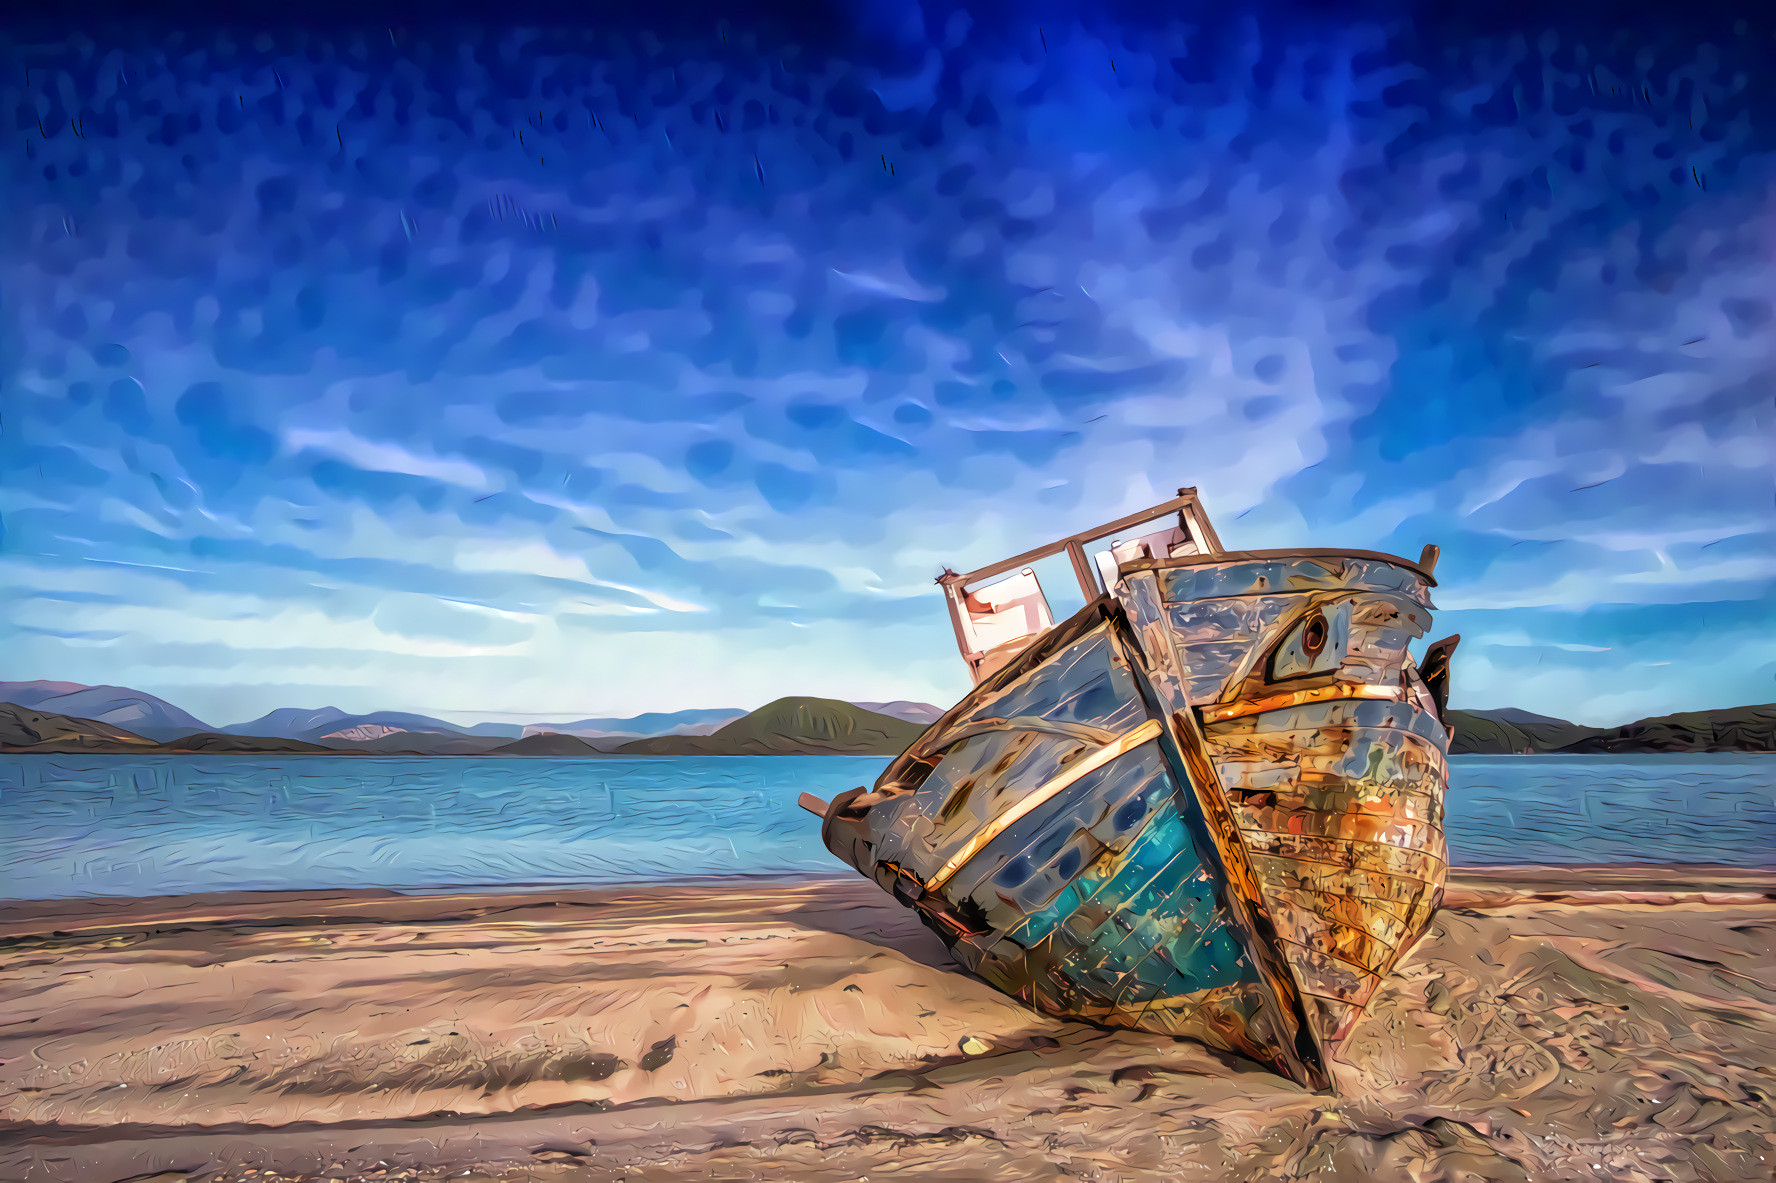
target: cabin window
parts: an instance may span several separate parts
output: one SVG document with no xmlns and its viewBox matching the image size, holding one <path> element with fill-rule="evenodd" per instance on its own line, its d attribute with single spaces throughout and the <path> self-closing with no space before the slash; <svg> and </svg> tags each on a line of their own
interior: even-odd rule
<svg viewBox="0 0 1776 1183">
<path fill-rule="evenodd" d="M 1349 633 L 1348 606 L 1340 604 L 1316 610 L 1295 625 L 1275 651 L 1271 660 L 1270 678 L 1276 681 L 1332 672 L 1340 666 L 1347 650 Z"/>
</svg>

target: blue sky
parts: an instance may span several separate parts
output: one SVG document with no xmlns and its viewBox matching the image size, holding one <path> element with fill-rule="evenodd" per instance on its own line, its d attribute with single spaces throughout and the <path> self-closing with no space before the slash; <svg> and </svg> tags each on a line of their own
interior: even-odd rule
<svg viewBox="0 0 1776 1183">
<path fill-rule="evenodd" d="M 0 676 L 134 685 L 222 724 L 288 705 L 567 717 L 763 703 L 784 693 L 951 702 L 967 685 L 932 580 L 1196 486 L 1230 546 L 1444 547 L 1436 635 L 1459 631 L 1457 705 L 1518 706 L 1591 723 L 1775 699 L 1776 98 L 1769 27 L 1555 24 L 1460 32 L 1389 17 L 1083 22 L 1052 7 L 1028 25 L 927 6 L 876 6 L 839 38 L 732 20 L 588 31 L 439 27 L 16 29 L 0 37 L 0 117 L 13 121 L 0 167 Z"/>
</svg>

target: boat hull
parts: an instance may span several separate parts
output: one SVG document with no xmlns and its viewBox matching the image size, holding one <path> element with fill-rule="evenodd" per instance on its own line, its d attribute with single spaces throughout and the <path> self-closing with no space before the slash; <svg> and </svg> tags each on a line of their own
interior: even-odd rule
<svg viewBox="0 0 1776 1183">
<path fill-rule="evenodd" d="M 1214 556 L 1124 564 L 1116 588 L 990 675 L 888 768 L 873 788 L 841 795 L 826 808 L 822 834 L 830 850 L 920 912 L 964 966 L 1033 1007 L 1058 1016 L 1197 1039 L 1261 1062 L 1313 1088 L 1327 1085 L 1326 1065 L 1384 976 L 1423 931 L 1441 895 L 1446 859 L 1441 826 L 1449 734 L 1405 647 L 1430 624 L 1429 575 L 1389 555 Z"/>
<path fill-rule="evenodd" d="M 1120 608 L 1107 599 L 1089 607 L 966 698 L 885 772 L 873 791 L 840 795 L 828 809 L 822 832 L 830 849 L 919 911 L 965 967 L 1040 1011 L 1064 1017 L 1191 1038 L 1262 1062 L 1316 1088 L 1326 1082 L 1303 1006 L 1293 995 L 1287 970 L 1255 920 L 1249 868 L 1227 869 L 1207 806 L 1219 798 L 1191 767 L 1194 762 L 1180 747 L 1146 680 L 1145 664 Z"/>
</svg>

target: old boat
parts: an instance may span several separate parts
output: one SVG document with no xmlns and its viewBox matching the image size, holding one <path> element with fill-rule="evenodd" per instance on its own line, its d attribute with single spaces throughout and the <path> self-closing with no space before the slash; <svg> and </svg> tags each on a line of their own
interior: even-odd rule
<svg viewBox="0 0 1776 1183">
<path fill-rule="evenodd" d="M 1435 546 L 1415 560 L 1366 551 L 1225 551 L 1192 488 L 1169 502 L 966 574 L 939 578 L 974 688 L 866 788 L 802 804 L 820 815 L 828 849 L 920 913 L 965 967 L 1029 1005 L 1056 1016 L 1187 1037 L 1257 1060 L 1313 1089 L 1328 1086 L 1327 1064 L 1387 972 L 1424 930 L 1441 896 L 1447 867 L 1442 821 L 1450 733 L 1443 721 L 1453 636 L 1412 659 L 1407 646 L 1430 626 Z M 1056 624 L 1033 564 L 1065 554 L 1087 604 Z"/>
</svg>

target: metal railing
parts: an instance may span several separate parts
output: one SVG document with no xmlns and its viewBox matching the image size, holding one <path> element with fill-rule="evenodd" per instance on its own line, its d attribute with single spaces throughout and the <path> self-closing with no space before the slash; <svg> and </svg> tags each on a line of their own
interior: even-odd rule
<svg viewBox="0 0 1776 1183">
<path fill-rule="evenodd" d="M 1086 545 L 1128 532 L 1133 527 L 1154 523 L 1176 513 L 1180 530 L 1204 553 L 1220 553 L 1224 549 L 1210 522 L 1193 487 L 1179 488 L 1177 497 L 1147 509 L 1065 537 L 1007 559 L 962 574 L 947 570 L 936 580 L 943 588 L 959 649 L 979 682 L 985 654 L 971 649 L 965 626 L 969 588 L 999 576 L 1027 568 L 1038 561 L 1066 553 L 1087 604 L 1108 592 L 1086 555 Z M 1030 634 L 1030 641 L 1040 634 Z"/>
</svg>

